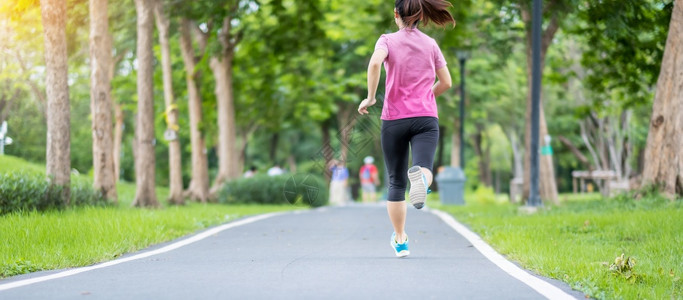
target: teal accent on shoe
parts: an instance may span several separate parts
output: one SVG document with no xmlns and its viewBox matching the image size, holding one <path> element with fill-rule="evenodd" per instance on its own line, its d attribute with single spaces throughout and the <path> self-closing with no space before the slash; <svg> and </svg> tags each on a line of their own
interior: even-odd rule
<svg viewBox="0 0 683 300">
<path fill-rule="evenodd" d="M 426 188 L 427 186 L 427 192 L 425 193 L 429 194 L 433 191 L 430 189 L 428 184 L 427 183 L 426 176 L 423 174 L 422 173 L 422 178 L 425 185 Z"/>
<path fill-rule="evenodd" d="M 396 257 L 404 257 L 409 255 L 410 254 L 409 249 L 409 242 L 407 237 L 405 242 L 400 244 L 396 242 L 396 234 L 394 231 L 392 234 L 390 243 L 395 252 Z"/>
</svg>

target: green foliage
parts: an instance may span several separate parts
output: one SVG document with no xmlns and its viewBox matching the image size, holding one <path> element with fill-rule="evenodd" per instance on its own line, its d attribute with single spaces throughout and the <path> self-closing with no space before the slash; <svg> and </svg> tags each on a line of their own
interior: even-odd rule
<svg viewBox="0 0 683 300">
<path fill-rule="evenodd" d="M 492 188 L 484 186 L 485 185 L 479 185 L 473 194 L 467 198 L 474 198 L 474 201 L 479 204 L 485 205 L 496 204 L 496 196 Z"/>
<path fill-rule="evenodd" d="M 585 44 L 590 46 L 585 48 L 581 64 L 591 71 L 587 78 L 587 85 L 597 96 L 591 104 L 599 109 L 607 102 L 605 98 L 613 98 L 624 107 L 651 103 L 652 95 L 651 88 L 656 84 L 667 38 L 673 5 L 672 0 L 610 0 L 608 1 L 587 1 L 579 13 L 579 21 L 572 31 L 578 36 L 585 39 Z"/>
<path fill-rule="evenodd" d="M 163 0 L 163 5 L 171 23 L 170 41 L 174 92 L 179 113 L 179 136 L 183 160 L 183 177 L 185 185 L 191 180 L 190 141 L 185 73 L 179 51 L 177 26 L 180 18 L 190 18 L 207 36 L 206 52 L 198 54 L 197 78 L 202 98 L 203 119 L 200 124 L 209 157 L 210 174 L 215 174 L 217 134 L 215 85 L 208 61 L 224 49 L 218 36 L 224 16 L 230 17 L 232 42 L 239 42 L 234 50 L 233 78 L 237 140 L 233 144 L 245 146 L 245 164 L 266 168 L 272 166 L 269 148 L 274 148 L 274 159 L 281 161 L 291 156 L 295 162 L 311 161 L 321 148 L 321 123 L 329 124 L 334 151 L 342 147 L 335 135 L 350 120 L 338 120 L 344 111 L 354 107 L 365 95 L 367 63 L 379 35 L 397 30 L 393 18 L 393 1 L 373 0 L 234 0 L 217 2 Z M 627 129 L 634 147 L 629 161 L 634 167 L 647 138 L 649 104 L 658 72 L 672 7 L 672 0 L 617 1 L 544 0 L 544 28 L 557 16 L 560 28 L 547 53 L 543 92 L 544 109 L 550 135 L 564 135 L 585 154 L 589 151 L 583 144 L 577 122 L 590 113 L 602 116 L 619 116 L 625 106 L 633 110 L 633 121 Z M 508 178 L 512 173 L 509 138 L 523 141 L 527 91 L 525 39 L 529 25 L 522 20 L 522 11 L 528 9 L 531 2 L 519 0 L 454 1 L 451 10 L 458 24 L 455 28 L 421 28 L 438 42 L 448 62 L 455 86 L 460 81 L 455 49 L 470 49 L 472 54 L 467 63 L 467 94 L 465 130 L 468 188 L 478 188 L 478 162 L 488 162 L 498 178 Z M 44 92 L 44 59 L 41 17 L 38 0 L 20 0 L 0 4 L 0 118 L 7 119 L 14 144 L 5 148 L 7 153 L 35 162 L 44 162 L 46 136 Z M 72 168 L 86 175 L 92 167 L 88 51 L 88 5 L 82 0 L 68 0 L 67 33 L 68 38 L 70 99 L 72 116 L 71 135 Z M 136 108 L 135 8 L 129 1 L 111 0 L 109 9 L 115 66 L 111 99 L 124 110 L 124 135 L 121 150 L 121 179 L 132 182 L 135 178 L 133 148 Z M 161 69 L 155 67 L 155 116 L 157 185 L 168 184 L 168 150 L 162 136 L 165 129 Z M 459 94 L 456 87 L 437 99 L 445 139 L 457 128 Z M 553 139 L 559 190 L 571 189 L 571 171 L 582 167 L 571 153 Z M 373 155 L 381 162 L 380 147 L 367 148 L 348 160 L 353 174 L 364 155 Z M 483 156 L 473 153 L 472 134 L 482 133 Z M 439 154 L 444 153 L 442 163 L 448 164 L 451 143 L 446 142 Z M 318 167 L 318 162 L 302 166 L 305 171 Z M 275 147 L 271 142 L 274 135 L 280 138 Z M 371 138 L 379 145 L 378 135 Z M 377 94 L 383 95 L 383 83 Z"/>
<path fill-rule="evenodd" d="M 635 258 L 631 257 L 625 257 L 624 253 L 616 258 L 613 264 L 609 265 L 609 271 L 615 275 L 623 277 L 627 282 L 631 283 L 635 283 L 641 276 L 636 273 L 634 269 L 636 262 Z"/>
<path fill-rule="evenodd" d="M 16 261 L 4 264 L 0 270 L 0 278 L 4 278 L 17 275 L 29 273 L 38 271 L 43 270 L 29 261 L 26 261 L 20 258 Z"/>
<path fill-rule="evenodd" d="M 254 177 L 235 180 L 226 183 L 219 194 L 219 202 L 228 204 L 239 203 L 274 204 L 294 204 L 298 203 L 315 207 L 326 205 L 328 200 L 328 192 L 327 185 L 324 179 L 320 175 L 299 173 L 300 174 L 288 174 L 277 176 L 258 175 Z"/>
<path fill-rule="evenodd" d="M 16 211 L 29 211 L 34 210 L 41 211 L 64 208 L 64 204 L 61 198 L 61 194 L 63 187 L 51 185 L 44 175 L 36 173 L 21 172 L 17 173 L 8 173 L 0 174 L 0 215 Z M 72 183 L 71 188 L 71 204 L 76 206 L 89 205 L 101 206 L 107 203 L 105 198 L 98 192 L 92 189 L 89 182 L 77 181 Z"/>
</svg>

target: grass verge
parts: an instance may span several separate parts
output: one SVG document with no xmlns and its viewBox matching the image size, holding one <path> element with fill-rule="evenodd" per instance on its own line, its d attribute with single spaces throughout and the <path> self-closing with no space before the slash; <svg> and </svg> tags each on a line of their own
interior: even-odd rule
<svg viewBox="0 0 683 300">
<path fill-rule="evenodd" d="M 128 183 L 118 183 L 119 205 L 110 207 L 79 207 L 41 212 L 11 213 L 0 217 L 0 235 L 3 241 L 0 245 L 0 278 L 42 270 L 84 266 L 117 258 L 123 254 L 143 249 L 152 245 L 175 239 L 202 229 L 248 215 L 307 208 L 307 206 L 281 205 L 227 205 L 190 203 L 183 207 L 165 205 L 160 209 L 149 210 L 130 207 L 135 195 L 135 185 Z M 36 172 L 43 172 L 43 168 L 16 158 L 0 156 L 1 172 L 25 171 Z M 168 194 L 167 188 L 157 188 L 157 197 L 163 204 Z M 90 180 L 87 176 L 74 175 L 72 180 Z"/>
<path fill-rule="evenodd" d="M 466 224 L 499 252 L 530 270 L 542 275 L 561 280 L 591 297 L 601 299 L 683 299 L 683 230 L 683 201 L 672 202 L 654 196 L 639 200 L 621 197 L 610 199 L 564 196 L 562 205 L 529 215 L 519 211 L 518 206 L 501 201 L 481 203 L 474 197 L 467 197 L 466 206 L 446 206 L 438 204 L 438 196 L 434 195 L 430 200 L 432 206 L 447 212 Z M 610 270 L 610 266 L 623 253 L 627 257 L 635 258 L 636 264 L 631 270 Z"/>
</svg>

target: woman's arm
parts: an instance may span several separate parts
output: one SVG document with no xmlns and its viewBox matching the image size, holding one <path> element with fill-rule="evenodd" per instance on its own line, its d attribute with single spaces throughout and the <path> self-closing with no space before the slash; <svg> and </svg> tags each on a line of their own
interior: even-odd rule
<svg viewBox="0 0 683 300">
<path fill-rule="evenodd" d="M 436 75 L 438 80 L 436 84 L 433 86 L 432 90 L 436 98 L 442 94 L 452 86 L 452 80 L 447 66 L 444 66 L 436 71 Z"/>
<path fill-rule="evenodd" d="M 368 66 L 367 77 L 368 93 L 366 99 L 362 101 L 357 111 L 361 114 L 368 114 L 367 108 L 375 104 L 376 102 L 376 93 L 379 82 L 381 72 L 381 68 L 382 64 L 388 55 L 386 51 L 382 49 L 376 49 L 371 58 L 370 62 Z"/>
<path fill-rule="evenodd" d="M 377 49 L 373 54 L 369 63 L 368 67 L 367 76 L 368 94 L 366 99 L 375 99 L 377 89 L 381 73 L 381 67 L 388 54 L 385 50 Z"/>
</svg>

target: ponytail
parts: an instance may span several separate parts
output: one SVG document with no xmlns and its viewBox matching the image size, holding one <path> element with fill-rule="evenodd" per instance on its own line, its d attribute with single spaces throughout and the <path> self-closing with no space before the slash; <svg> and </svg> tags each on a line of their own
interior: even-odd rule
<svg viewBox="0 0 683 300">
<path fill-rule="evenodd" d="M 428 25 L 430 21 L 440 26 L 451 23 L 455 26 L 456 22 L 451 14 L 448 10 L 449 7 L 453 7 L 451 3 L 445 0 L 395 0 L 395 7 L 405 26 L 411 28 L 415 28 L 421 21 L 424 25 Z"/>
</svg>

